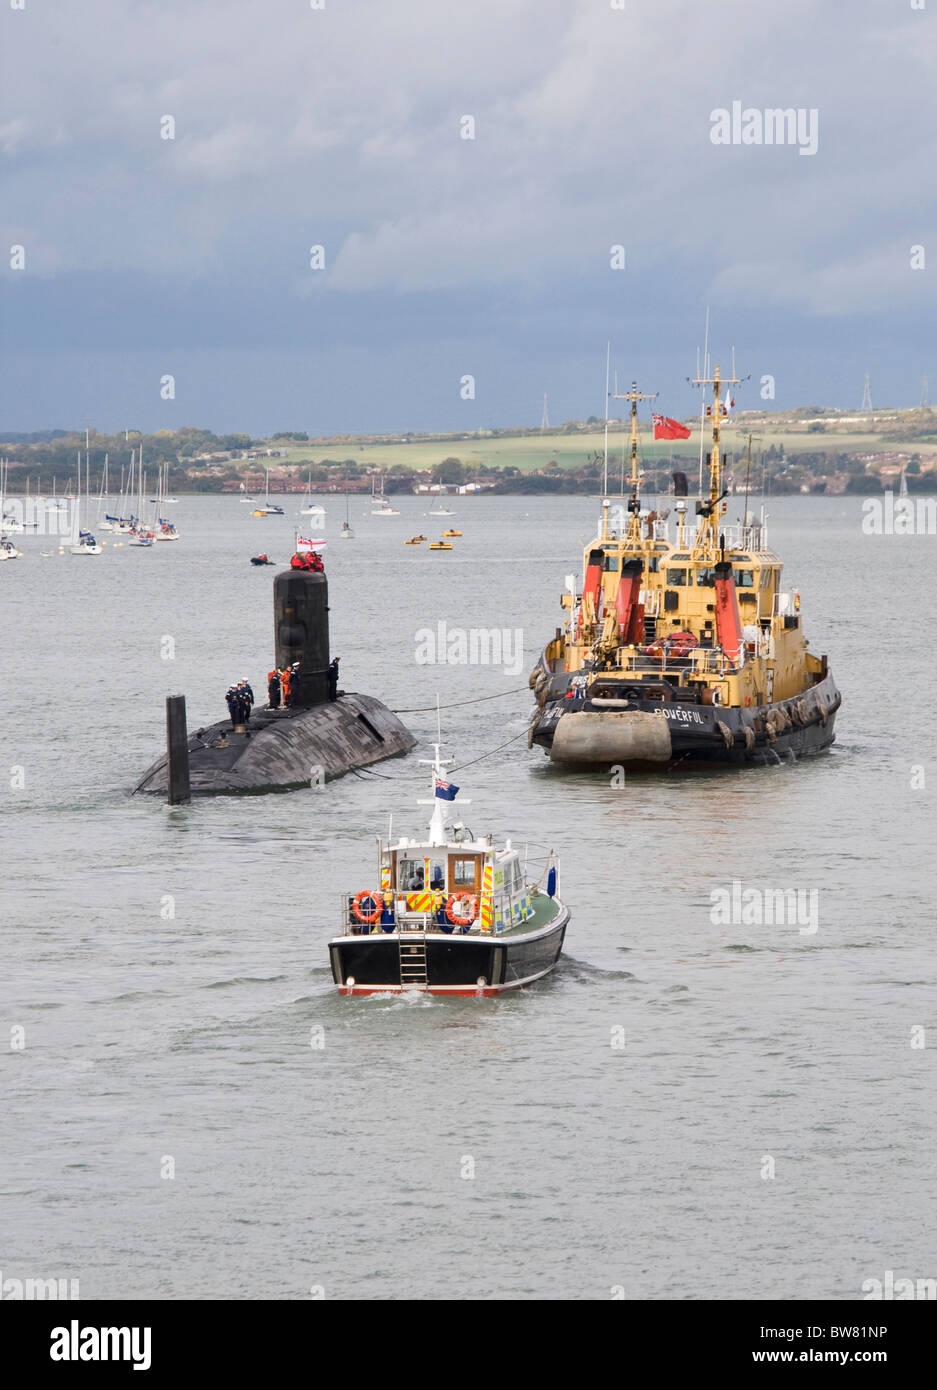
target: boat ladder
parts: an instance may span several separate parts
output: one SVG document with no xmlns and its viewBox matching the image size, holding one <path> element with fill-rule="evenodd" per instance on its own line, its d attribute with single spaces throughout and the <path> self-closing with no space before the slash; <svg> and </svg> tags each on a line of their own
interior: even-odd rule
<svg viewBox="0 0 937 1390">
<path fill-rule="evenodd" d="M 399 932 L 398 936 L 399 968 L 401 986 L 415 988 L 427 986 L 427 966 L 425 932 Z"/>
</svg>

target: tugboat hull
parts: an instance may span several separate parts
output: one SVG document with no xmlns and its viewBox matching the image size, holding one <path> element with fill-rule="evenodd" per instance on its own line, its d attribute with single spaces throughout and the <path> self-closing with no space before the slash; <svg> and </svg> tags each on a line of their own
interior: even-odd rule
<svg viewBox="0 0 937 1390">
<path fill-rule="evenodd" d="M 831 674 L 796 698 L 745 709 L 640 699 L 593 701 L 578 696 L 571 700 L 548 698 L 532 731 L 530 741 L 546 749 L 552 761 L 567 766 L 621 766 L 634 769 L 667 769 L 707 765 L 762 765 L 822 753 L 834 743 L 835 716 L 842 699 Z"/>
<path fill-rule="evenodd" d="M 347 935 L 332 939 L 329 945 L 333 977 L 342 995 L 412 992 L 469 997 L 488 997 L 531 984 L 551 972 L 560 955 L 570 912 L 564 905 L 546 927 L 533 932 L 513 932 L 502 936 L 446 934 L 442 932 L 373 932 L 369 935 Z M 425 954 L 425 972 L 411 964 L 415 956 L 422 962 Z M 413 976 L 425 973 L 425 981 Z"/>
</svg>

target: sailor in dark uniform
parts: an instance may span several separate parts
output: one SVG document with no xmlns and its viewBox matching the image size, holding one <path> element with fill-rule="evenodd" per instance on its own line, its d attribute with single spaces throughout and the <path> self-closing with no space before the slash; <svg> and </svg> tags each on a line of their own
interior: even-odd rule
<svg viewBox="0 0 937 1390">
<path fill-rule="evenodd" d="M 281 697 L 280 677 L 278 669 L 274 669 L 268 675 L 268 701 L 270 709 L 275 710 L 279 708 Z"/>
<path fill-rule="evenodd" d="M 337 699 L 337 686 L 339 670 L 339 664 L 340 658 L 334 656 L 329 665 L 327 674 L 328 684 L 328 697 L 331 702 Z"/>
<path fill-rule="evenodd" d="M 243 717 L 245 723 L 249 722 L 251 712 L 254 701 L 254 695 L 251 686 L 246 680 L 242 680 L 238 686 L 242 701 Z"/>
<path fill-rule="evenodd" d="M 230 686 L 225 697 L 231 719 L 232 729 L 236 728 L 240 720 L 240 707 L 241 703 L 239 693 L 235 686 Z"/>
</svg>

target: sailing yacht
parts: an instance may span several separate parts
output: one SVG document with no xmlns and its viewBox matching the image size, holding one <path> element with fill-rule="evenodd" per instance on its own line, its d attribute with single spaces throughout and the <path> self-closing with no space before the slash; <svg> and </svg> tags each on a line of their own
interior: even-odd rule
<svg viewBox="0 0 937 1390">
<path fill-rule="evenodd" d="M 347 492 L 345 495 L 346 505 L 346 516 L 341 528 L 339 535 L 339 539 L 351 539 L 355 538 L 355 534 L 349 523 L 348 515 L 349 501 Z"/>
<path fill-rule="evenodd" d="M 161 515 L 163 505 L 165 500 L 163 496 L 164 491 L 166 466 L 161 466 L 158 481 L 156 511 L 156 519 L 152 529 L 156 542 L 175 541 L 180 540 L 180 534 L 174 524 Z"/>
<path fill-rule="evenodd" d="M 70 545 L 70 554 L 75 555 L 99 555 L 102 551 L 102 547 L 90 531 L 82 531 L 81 526 L 81 463 L 79 450 L 78 462 L 77 491 L 75 501 L 75 523 L 78 533 L 77 541 Z M 86 449 L 86 489 L 90 482 L 88 467 L 88 452 Z"/>
<path fill-rule="evenodd" d="M 284 515 L 284 509 L 278 505 L 269 503 L 269 467 L 265 471 L 265 500 L 263 506 L 254 510 L 252 514 L 254 516 L 261 517 L 275 515 Z"/>
<path fill-rule="evenodd" d="M 311 491 L 311 476 L 307 472 L 307 486 L 304 505 L 298 514 L 301 516 L 314 517 L 318 522 L 324 520 L 325 514 L 325 508 L 319 503 L 313 502 Z"/>
<path fill-rule="evenodd" d="M 371 515 L 380 516 L 396 516 L 400 515 L 399 510 L 391 507 L 383 493 L 383 475 L 380 475 L 380 489 L 378 493 L 374 493 L 372 481 L 371 511 Z"/>
<path fill-rule="evenodd" d="M 4 492 L 6 465 L 0 460 L 0 560 L 5 560 L 21 558 L 21 553 L 12 541 L 8 540 L 5 533 L 12 532 L 20 532 L 24 530 L 22 523 L 15 518 L 6 516 L 4 512 Z"/>
</svg>

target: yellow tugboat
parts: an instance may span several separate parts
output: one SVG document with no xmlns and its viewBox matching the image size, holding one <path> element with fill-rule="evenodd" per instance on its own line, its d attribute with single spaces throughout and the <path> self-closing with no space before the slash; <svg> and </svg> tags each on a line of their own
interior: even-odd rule
<svg viewBox="0 0 937 1390">
<path fill-rule="evenodd" d="M 782 563 L 769 547 L 765 518 L 750 520 L 746 498 L 744 521 L 727 525 L 721 446 L 722 387 L 737 384 L 737 378 L 721 379 L 718 365 L 711 378 L 697 378 L 693 385 L 712 388 L 708 494 L 697 501 L 695 523 L 687 519 L 687 477 L 675 473 L 676 537 L 670 538 L 668 519 L 642 510 L 639 495 L 637 401 L 644 398 L 634 385 L 625 398 L 631 401 L 631 490 L 626 510 L 605 498 L 597 536 L 585 548 L 581 592 L 573 581 L 560 600 L 568 619 L 545 648 L 529 679 L 540 710 L 529 737 L 558 764 L 670 768 L 722 764 L 763 764 L 821 752 L 833 743 L 835 714 L 842 700 L 824 657 L 810 653 L 803 633 L 799 594 L 782 588 Z"/>
</svg>

